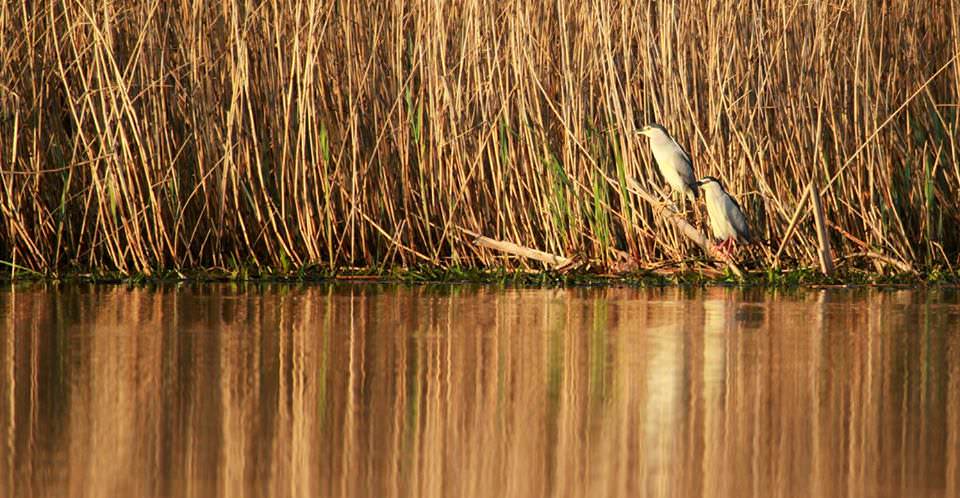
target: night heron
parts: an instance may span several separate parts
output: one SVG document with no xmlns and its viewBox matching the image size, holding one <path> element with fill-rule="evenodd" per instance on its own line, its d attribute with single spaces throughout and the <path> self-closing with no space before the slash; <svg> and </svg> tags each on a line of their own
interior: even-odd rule
<svg viewBox="0 0 960 498">
<path fill-rule="evenodd" d="M 636 133 L 648 136 L 652 153 L 660 171 L 666 181 L 674 191 L 691 199 L 696 207 L 695 199 L 698 192 L 698 184 L 692 168 L 692 161 L 689 155 L 668 133 L 660 124 L 650 124 L 640 129 Z"/>
<path fill-rule="evenodd" d="M 717 246 L 723 254 L 729 255 L 736 243 L 751 243 L 752 237 L 746 219 L 740 207 L 734 198 L 728 194 L 719 180 L 711 176 L 707 176 L 699 181 L 698 185 L 704 192 L 710 226 L 716 239 L 720 241 Z"/>
</svg>

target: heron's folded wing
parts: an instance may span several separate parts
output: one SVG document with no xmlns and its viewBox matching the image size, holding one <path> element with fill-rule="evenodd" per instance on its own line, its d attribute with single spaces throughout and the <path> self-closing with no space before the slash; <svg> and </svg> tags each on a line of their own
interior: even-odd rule
<svg viewBox="0 0 960 498">
<path fill-rule="evenodd" d="M 677 166 L 677 172 L 687 185 L 694 186 L 697 180 L 694 174 L 692 166 L 692 160 L 690 156 L 683 147 L 679 145 L 676 141 L 671 138 L 672 145 L 677 156 L 682 159 Z"/>
<path fill-rule="evenodd" d="M 746 219 L 744 214 L 738 203 L 731 196 L 727 195 L 725 201 L 726 203 L 725 208 L 731 224 L 737 233 L 738 237 L 743 240 L 748 242 L 752 240 L 752 236 Z"/>
</svg>

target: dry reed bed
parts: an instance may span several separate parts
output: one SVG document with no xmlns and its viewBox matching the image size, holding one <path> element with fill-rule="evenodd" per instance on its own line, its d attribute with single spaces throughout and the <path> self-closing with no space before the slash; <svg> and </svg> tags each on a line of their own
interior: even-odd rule
<svg viewBox="0 0 960 498">
<path fill-rule="evenodd" d="M 82 266 L 150 273 L 160 268 L 301 265 L 520 264 L 471 244 L 460 228 L 555 253 L 607 260 L 615 247 L 646 263 L 685 258 L 695 253 L 653 210 L 603 180 L 633 175 L 651 189 L 661 184 L 644 143 L 629 133 L 636 122 L 660 121 L 691 149 L 698 174 L 719 176 L 739 198 L 760 236 L 778 245 L 809 181 L 818 176 L 827 218 L 849 236 L 832 229 L 833 246 L 841 259 L 869 251 L 925 268 L 954 266 L 960 253 L 960 154 L 957 113 L 960 100 L 960 8 L 955 0 L 802 2 L 789 0 L 660 2 L 560 1 L 307 2 L 61 1 L 0 2 L 0 213 L 0 259 L 41 272 Z M 816 265 L 816 233 L 806 214 L 783 252 L 785 265 Z M 853 258 L 846 262 L 871 269 L 880 259 Z M 770 251 L 757 251 L 758 264 L 775 264 Z"/>
</svg>

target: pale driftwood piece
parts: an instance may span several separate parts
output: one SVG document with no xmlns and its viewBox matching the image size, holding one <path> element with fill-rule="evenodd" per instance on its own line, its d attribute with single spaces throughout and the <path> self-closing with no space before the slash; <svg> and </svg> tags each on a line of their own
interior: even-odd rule
<svg viewBox="0 0 960 498">
<path fill-rule="evenodd" d="M 627 189 L 637 195 L 655 208 L 655 212 L 662 216 L 675 225 L 683 235 L 702 249 L 707 256 L 713 259 L 724 261 L 733 273 L 740 279 L 744 278 L 743 272 L 732 259 L 722 257 L 715 251 L 706 234 L 698 230 L 687 222 L 672 203 L 663 203 L 659 201 L 652 195 L 643 189 L 641 185 L 630 175 L 626 176 Z M 619 188 L 618 183 L 605 175 L 607 182 Z"/>
<path fill-rule="evenodd" d="M 916 274 L 916 270 L 909 264 L 885 255 L 868 249 L 863 253 L 867 256 L 871 258 L 896 267 L 906 273 L 911 273 Z"/>
<path fill-rule="evenodd" d="M 821 271 L 827 276 L 832 275 L 834 268 L 831 247 L 825 222 L 825 218 L 821 201 L 819 189 L 815 177 L 811 182 L 810 190 L 812 193 L 811 198 L 818 242 L 818 258 L 820 263 Z"/>
<path fill-rule="evenodd" d="M 556 268 L 562 266 L 571 262 L 572 260 L 566 257 L 552 254 L 542 251 L 525 247 L 511 242 L 495 240 L 478 234 L 472 242 L 479 246 L 543 262 Z"/>
</svg>

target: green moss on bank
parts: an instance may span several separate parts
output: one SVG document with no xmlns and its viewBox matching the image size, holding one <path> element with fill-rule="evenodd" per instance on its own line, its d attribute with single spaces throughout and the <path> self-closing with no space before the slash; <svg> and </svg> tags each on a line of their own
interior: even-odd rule
<svg viewBox="0 0 960 498">
<path fill-rule="evenodd" d="M 827 277 L 814 268 L 750 270 L 742 280 L 727 271 L 722 272 L 708 268 L 664 270 L 641 270 L 618 275 L 589 267 L 570 271 L 428 266 L 380 268 L 344 268 L 333 270 L 323 266 L 312 265 L 291 269 L 279 269 L 245 266 L 229 269 L 224 268 L 192 270 L 171 269 L 153 273 L 126 274 L 114 271 L 94 270 L 76 270 L 46 274 L 23 270 L 7 264 L 0 273 L 0 282 L 37 282 L 139 284 L 179 282 L 261 282 L 265 283 L 388 282 L 411 284 L 446 283 L 468 283 L 523 287 L 606 286 L 624 285 L 639 287 L 684 286 L 695 287 L 725 285 L 744 287 L 788 288 L 795 287 L 960 285 L 960 273 L 937 269 L 916 273 L 874 273 L 853 269 L 840 271 Z"/>
</svg>

